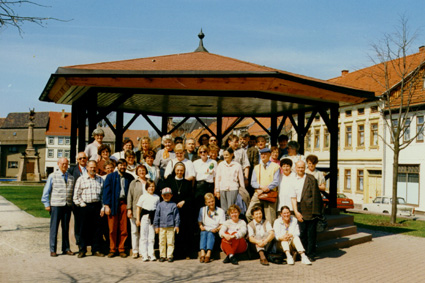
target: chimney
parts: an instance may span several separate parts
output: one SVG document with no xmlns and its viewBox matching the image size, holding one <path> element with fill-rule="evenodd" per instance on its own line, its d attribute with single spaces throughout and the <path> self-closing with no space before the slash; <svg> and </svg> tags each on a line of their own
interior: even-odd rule
<svg viewBox="0 0 425 283">
<path fill-rule="evenodd" d="M 349 70 L 342 70 L 341 73 L 342 78 L 343 77 L 347 75 L 349 72 Z"/>
<path fill-rule="evenodd" d="M 421 53 L 425 52 L 425 46 L 423 45 L 419 47 L 419 52 Z"/>
<path fill-rule="evenodd" d="M 61 119 L 65 119 L 65 110 L 63 109 L 62 108 Z"/>
</svg>

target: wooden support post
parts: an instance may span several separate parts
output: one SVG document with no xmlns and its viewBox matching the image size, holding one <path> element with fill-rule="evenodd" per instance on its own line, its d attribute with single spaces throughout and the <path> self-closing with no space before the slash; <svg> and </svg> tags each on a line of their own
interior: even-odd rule
<svg viewBox="0 0 425 283">
<path fill-rule="evenodd" d="M 116 125 L 115 148 L 115 152 L 121 151 L 122 147 L 123 136 L 124 132 L 123 133 L 124 116 L 124 112 L 122 111 L 116 111 Z"/>
<path fill-rule="evenodd" d="M 72 103 L 71 114 L 71 130 L 70 135 L 71 133 L 70 142 L 70 164 L 72 165 L 76 164 L 77 146 L 77 134 L 78 120 L 78 116 L 77 111 L 78 113 L 78 107 L 77 102 Z"/>
<path fill-rule="evenodd" d="M 297 140 L 299 144 L 300 148 L 299 149 L 299 153 L 303 155 L 304 154 L 305 146 L 304 141 L 307 128 L 306 130 L 305 127 L 305 112 L 301 112 L 301 110 L 298 114 L 298 123 Z"/>
<path fill-rule="evenodd" d="M 337 208 L 337 193 L 338 183 L 337 185 L 338 177 L 338 119 L 339 105 L 335 105 L 330 108 L 330 119 L 331 127 L 328 128 L 330 135 L 330 186 L 329 190 L 330 194 L 329 205 L 330 208 Z"/>
<path fill-rule="evenodd" d="M 222 132 L 222 116 L 217 116 L 217 132 L 216 136 L 217 140 L 217 144 L 221 149 L 222 143 L 222 137 L 223 139 Z"/>
<path fill-rule="evenodd" d="M 273 116 L 269 119 L 271 119 L 270 130 L 271 135 L 270 137 L 272 147 L 277 145 L 278 134 L 277 117 L 278 116 Z"/>
<path fill-rule="evenodd" d="M 87 118 L 86 114 L 87 110 L 86 107 L 88 106 L 81 104 L 79 104 L 76 110 L 76 112 L 78 123 L 78 152 L 81 152 L 85 150 L 86 144 L 86 126 Z M 90 135 L 92 133 L 89 133 L 89 137 Z"/>
</svg>

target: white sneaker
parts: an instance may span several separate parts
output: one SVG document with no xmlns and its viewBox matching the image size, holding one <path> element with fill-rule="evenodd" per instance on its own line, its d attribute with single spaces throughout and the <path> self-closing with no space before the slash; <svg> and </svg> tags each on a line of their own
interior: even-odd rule
<svg viewBox="0 0 425 283">
<path fill-rule="evenodd" d="M 157 260 L 155 256 L 151 257 L 150 258 L 151 261 L 156 261 Z"/>
<path fill-rule="evenodd" d="M 302 256 L 301 261 L 303 264 L 310 265 L 312 264 L 310 260 L 309 260 L 307 256 Z"/>
<path fill-rule="evenodd" d="M 143 257 L 143 262 L 145 262 L 149 261 L 149 258 L 147 257 Z"/>
<path fill-rule="evenodd" d="M 294 265 L 294 260 L 292 256 L 289 256 L 289 258 L 288 256 L 286 260 L 288 265 Z"/>
</svg>

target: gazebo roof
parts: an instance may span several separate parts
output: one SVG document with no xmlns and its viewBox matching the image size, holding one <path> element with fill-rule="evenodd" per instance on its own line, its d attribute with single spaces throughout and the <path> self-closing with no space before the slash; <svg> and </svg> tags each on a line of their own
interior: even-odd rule
<svg viewBox="0 0 425 283">
<path fill-rule="evenodd" d="M 44 101 L 70 105 L 84 95 L 97 95 L 97 108 L 112 108 L 128 112 L 141 112 L 154 115 L 183 116 L 259 116 L 288 112 L 295 112 L 302 109 L 329 104 L 345 104 L 358 103 L 374 97 L 373 92 L 362 90 L 292 73 L 206 52 L 187 53 L 119 61 L 61 67 L 51 76 L 39 99 Z"/>
</svg>

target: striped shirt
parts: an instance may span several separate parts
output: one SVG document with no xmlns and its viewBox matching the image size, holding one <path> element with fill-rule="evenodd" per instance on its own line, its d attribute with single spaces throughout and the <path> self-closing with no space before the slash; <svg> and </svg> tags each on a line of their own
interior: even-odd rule
<svg viewBox="0 0 425 283">
<path fill-rule="evenodd" d="M 74 195 L 73 200 L 75 204 L 82 207 L 86 206 L 86 203 L 91 203 L 98 202 L 102 201 L 102 194 L 104 179 L 96 175 L 95 178 L 92 178 L 88 175 L 84 175 L 77 179 L 74 191 Z"/>
</svg>

